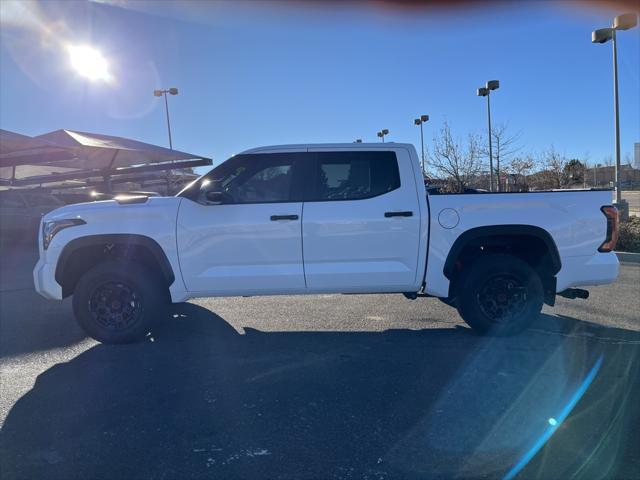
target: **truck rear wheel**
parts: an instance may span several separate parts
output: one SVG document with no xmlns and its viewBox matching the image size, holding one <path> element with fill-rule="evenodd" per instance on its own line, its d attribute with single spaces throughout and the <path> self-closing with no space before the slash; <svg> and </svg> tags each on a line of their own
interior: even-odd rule
<svg viewBox="0 0 640 480">
<path fill-rule="evenodd" d="M 76 319 L 87 334 L 100 342 L 109 344 L 130 343 L 138 341 L 145 337 L 154 321 L 163 311 L 167 297 L 164 286 L 142 264 L 120 260 L 109 260 L 90 269 L 80 278 L 73 295 L 73 308 Z"/>
<path fill-rule="evenodd" d="M 466 323 L 476 331 L 483 334 L 512 335 L 519 333 L 528 328 L 541 312 L 544 294 L 542 282 L 538 274 L 526 263 L 518 258 L 509 255 L 491 254 L 482 257 L 469 266 L 467 272 L 463 271 L 460 280 L 456 305 L 459 313 Z"/>
</svg>

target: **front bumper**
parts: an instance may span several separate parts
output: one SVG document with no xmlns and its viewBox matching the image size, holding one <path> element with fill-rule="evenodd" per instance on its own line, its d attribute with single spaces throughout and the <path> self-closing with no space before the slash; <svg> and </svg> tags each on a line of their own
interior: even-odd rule
<svg viewBox="0 0 640 480">
<path fill-rule="evenodd" d="M 34 283 L 36 292 L 47 299 L 56 300 L 60 300 L 63 298 L 62 293 L 62 288 L 55 279 L 55 266 L 45 262 L 41 257 L 35 267 L 33 273 Z"/>
</svg>

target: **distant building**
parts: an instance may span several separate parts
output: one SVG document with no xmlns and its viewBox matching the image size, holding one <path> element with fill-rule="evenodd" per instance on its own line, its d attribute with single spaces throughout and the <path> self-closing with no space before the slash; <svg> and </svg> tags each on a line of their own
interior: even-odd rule
<svg viewBox="0 0 640 480">
<path fill-rule="evenodd" d="M 590 186 L 604 188 L 613 187 L 613 183 L 615 178 L 615 166 L 601 166 L 599 167 L 585 169 L 585 186 Z M 620 171 L 620 181 L 623 189 L 635 189 L 640 187 L 640 170 L 629 165 L 623 164 Z"/>
<path fill-rule="evenodd" d="M 634 167 L 640 169 L 640 142 L 636 142 L 635 144 L 634 142 Z"/>
</svg>

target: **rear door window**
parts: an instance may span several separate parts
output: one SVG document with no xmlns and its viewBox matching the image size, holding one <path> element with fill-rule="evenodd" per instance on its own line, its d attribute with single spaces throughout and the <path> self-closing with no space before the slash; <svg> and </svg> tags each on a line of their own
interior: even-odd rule
<svg viewBox="0 0 640 480">
<path fill-rule="evenodd" d="M 360 200 L 385 194 L 400 187 L 400 178 L 397 160 L 395 153 L 375 151 L 370 152 L 359 151 L 355 152 L 318 152 L 316 159 L 315 185 L 309 199 L 311 201 Z"/>
</svg>

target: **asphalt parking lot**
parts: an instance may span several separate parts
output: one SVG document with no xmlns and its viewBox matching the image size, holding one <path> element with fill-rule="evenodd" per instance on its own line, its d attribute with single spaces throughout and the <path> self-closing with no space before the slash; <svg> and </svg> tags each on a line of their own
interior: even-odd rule
<svg viewBox="0 0 640 480">
<path fill-rule="evenodd" d="M 455 311 L 435 299 L 407 300 L 398 295 L 285 297 L 206 299 L 175 306 L 144 344 L 107 347 L 85 337 L 72 318 L 69 300 L 51 303 L 34 294 L 30 281 L 30 266 L 36 261 L 32 252 L 16 249 L 4 253 L 0 282 L 0 478 L 5 479 L 263 478 L 286 479 L 501 478 L 515 473 L 520 478 L 639 478 L 640 474 L 640 264 L 624 264 L 617 284 L 592 289 L 588 301 L 559 299 L 557 308 L 548 308 L 531 331 L 516 338 L 481 338 L 468 331 Z"/>
</svg>

